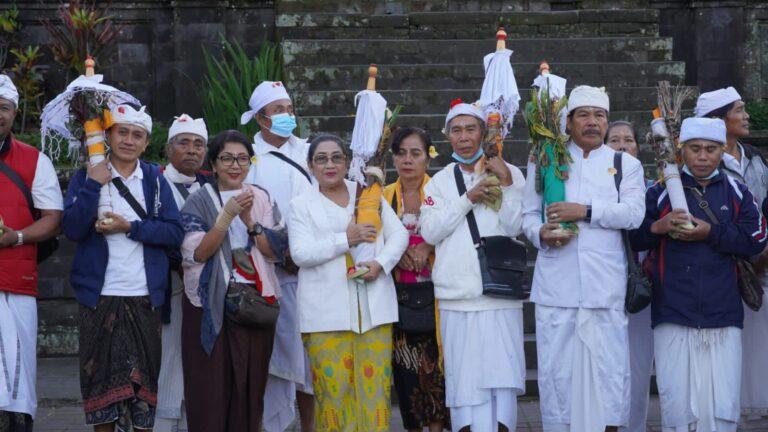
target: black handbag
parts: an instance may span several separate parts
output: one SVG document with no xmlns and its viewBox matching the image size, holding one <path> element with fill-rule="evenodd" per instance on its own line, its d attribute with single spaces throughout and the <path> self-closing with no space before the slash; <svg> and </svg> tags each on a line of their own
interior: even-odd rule
<svg viewBox="0 0 768 432">
<path fill-rule="evenodd" d="M 236 282 L 232 277 L 229 282 L 225 300 L 225 314 L 227 318 L 236 323 L 246 327 L 257 328 L 273 328 L 276 324 L 280 309 L 278 302 L 270 303 L 263 297 L 258 292 L 254 285 Z"/>
<path fill-rule="evenodd" d="M 651 303 L 652 297 L 652 285 L 641 268 L 635 260 L 634 254 L 630 246 L 630 242 L 627 230 L 621 230 L 623 247 L 626 256 L 628 269 L 626 293 L 625 298 L 625 310 L 631 314 L 637 313 L 643 310 Z M 616 171 L 614 178 L 618 199 L 620 202 L 620 185 L 623 177 L 622 162 L 622 152 L 616 152 L 614 155 L 614 167 Z"/>
<path fill-rule="evenodd" d="M 764 293 L 760 279 L 754 270 L 752 263 L 744 258 L 735 255 L 731 257 L 735 260 L 737 268 L 737 279 L 740 296 L 745 304 L 754 311 L 759 311 L 762 305 Z M 697 201 L 700 208 L 702 209 L 713 224 L 718 225 L 719 220 L 709 207 L 709 203 L 704 199 L 702 193 L 696 188 L 689 188 L 692 192 Z"/>
<path fill-rule="evenodd" d="M 41 216 L 41 212 L 35 208 L 31 192 L 16 171 L 0 160 L 0 172 L 6 175 L 23 194 L 27 202 L 28 207 L 35 221 L 39 220 Z M 59 247 L 59 241 L 57 235 L 37 243 L 37 263 L 41 263 L 51 256 Z"/>
<path fill-rule="evenodd" d="M 527 251 L 523 243 L 506 236 L 496 236 L 480 237 L 474 213 L 471 209 L 466 216 L 469 228 L 478 256 L 483 287 L 482 295 L 520 300 L 526 300 L 530 295 L 530 286 L 525 283 L 524 276 L 527 265 Z M 459 196 L 465 193 L 466 189 L 460 167 L 457 163 L 453 168 Z"/>
<path fill-rule="evenodd" d="M 431 333 L 436 331 L 436 320 L 434 306 L 435 301 L 434 290 L 434 284 L 430 281 L 425 282 L 407 283 L 395 282 L 399 318 L 397 326 L 402 331 L 413 333 Z M 396 215 L 397 213 L 397 207 L 396 194 L 394 194 L 390 204 Z"/>
<path fill-rule="evenodd" d="M 436 328 L 434 285 L 430 280 L 425 282 L 409 283 L 395 283 L 398 306 L 399 319 L 397 325 L 400 330 L 412 333 L 431 333 L 435 332 Z"/>
</svg>

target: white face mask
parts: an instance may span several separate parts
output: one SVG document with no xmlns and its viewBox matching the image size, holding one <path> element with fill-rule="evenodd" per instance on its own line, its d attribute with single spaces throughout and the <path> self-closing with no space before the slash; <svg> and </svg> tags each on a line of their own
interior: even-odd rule
<svg viewBox="0 0 768 432">
<path fill-rule="evenodd" d="M 687 165 L 683 165 L 683 169 L 682 167 L 683 172 L 687 174 L 697 180 L 710 180 L 715 177 L 719 174 L 719 169 L 716 168 L 710 175 L 704 178 L 700 178 L 695 176 L 689 169 Z"/>
</svg>

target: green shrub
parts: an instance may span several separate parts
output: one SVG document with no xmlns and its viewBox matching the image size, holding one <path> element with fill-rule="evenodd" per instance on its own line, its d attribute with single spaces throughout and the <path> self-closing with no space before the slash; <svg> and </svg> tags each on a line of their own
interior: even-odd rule
<svg viewBox="0 0 768 432">
<path fill-rule="evenodd" d="M 763 100 L 746 103 L 746 109 L 750 116 L 750 123 L 751 129 L 758 130 L 764 130 L 768 129 L 768 100 Z"/>
<path fill-rule="evenodd" d="M 282 79 L 282 54 L 278 46 L 266 40 L 262 42 L 259 54 L 251 58 L 237 41 L 232 42 L 222 39 L 222 57 L 217 58 L 205 49 L 203 55 L 207 74 L 198 92 L 203 105 L 204 117 L 209 131 L 213 133 L 229 129 L 240 130 L 250 137 L 258 131 L 258 125 L 253 121 L 245 125 L 240 125 L 241 114 L 249 109 L 248 102 L 253 89 L 263 81 L 278 81 Z"/>
</svg>

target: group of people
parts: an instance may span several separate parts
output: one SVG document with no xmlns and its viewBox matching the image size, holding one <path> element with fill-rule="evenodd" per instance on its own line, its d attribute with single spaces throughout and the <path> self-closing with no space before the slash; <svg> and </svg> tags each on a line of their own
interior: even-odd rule
<svg viewBox="0 0 768 432">
<path fill-rule="evenodd" d="M 78 300 L 80 379 L 85 419 L 96 431 L 284 431 L 297 417 L 303 431 L 389 431 L 393 382 L 404 424 L 409 431 L 513 431 L 517 421 L 517 399 L 526 389 L 522 299 L 485 295 L 476 238 L 525 236 L 537 250 L 530 300 L 535 303 L 537 375 L 544 431 L 644 431 L 653 364 L 660 395 L 663 431 L 736 431 L 737 423 L 768 415 L 768 312 L 744 310 L 738 284 L 737 259 L 751 259 L 761 275 L 767 225 L 759 205 L 768 194 L 768 165 L 757 150 L 739 140 L 749 134 L 749 117 L 739 94 L 732 87 L 700 95 L 694 117 L 683 120 L 679 142 L 681 177 L 690 214 L 672 208 L 664 184 L 645 179 L 634 125 L 621 121 L 610 123 L 610 97 L 601 89 L 582 85 L 572 90 L 566 106 L 569 160 L 565 201 L 545 205 L 537 188 L 537 167 L 531 159 L 526 175 L 500 157 L 483 157 L 486 116 L 476 104 L 455 103 L 446 116 L 444 133 L 453 151 L 453 161 L 430 177 L 428 170 L 435 153 L 428 132 L 404 126 L 393 133 L 390 146 L 398 178 L 383 190 L 379 227 L 355 220 L 360 186 L 347 178 L 351 157 L 347 143 L 336 135 L 318 134 L 308 141 L 292 135 L 296 125 L 291 98 L 281 82 L 264 82 L 255 89 L 240 122 L 257 122 L 261 131 L 252 138 L 232 129 L 210 137 L 204 120 L 178 115 L 168 133 L 166 166 L 141 161 L 152 131 L 152 119 L 144 109 L 122 104 L 112 111 L 114 123 L 106 132 L 110 155 L 104 162 L 83 167 L 71 179 L 64 198 L 50 158 L 11 134 L 19 96 L 10 80 L 0 74 L 0 263 L 0 431 L 31 431 L 36 408 L 37 260 L 45 242 L 60 231 L 77 246 L 69 280 Z M 628 259 L 640 261 L 653 284 L 652 307 L 631 315 L 625 311 Z M 349 277 L 351 254 L 365 243 L 373 245 L 373 260 L 358 264 L 368 270 L 358 277 Z M 107 187 L 112 209 L 99 218 L 99 195 Z M 422 325 L 421 331 L 405 325 L 404 304 Z M 563 222 L 579 226 L 576 236 L 561 234 Z M 636 254 L 625 254 L 625 236 Z M 485 204 L 498 197 L 500 207 Z"/>
</svg>

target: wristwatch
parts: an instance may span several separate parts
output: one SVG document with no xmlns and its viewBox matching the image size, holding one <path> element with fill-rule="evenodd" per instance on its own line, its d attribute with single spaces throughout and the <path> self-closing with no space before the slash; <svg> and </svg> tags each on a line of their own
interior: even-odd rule
<svg viewBox="0 0 768 432">
<path fill-rule="evenodd" d="M 20 229 L 19 231 L 16 231 L 17 235 L 17 241 L 14 246 L 19 247 L 17 246 L 21 246 L 24 244 L 23 241 L 23 233 Z"/>
<path fill-rule="evenodd" d="M 264 231 L 264 227 L 259 223 L 255 223 L 252 230 L 248 231 L 248 235 L 254 237 L 252 236 L 257 236 L 262 234 Z"/>
<path fill-rule="evenodd" d="M 586 205 L 586 215 L 584 219 L 587 222 L 591 222 L 592 214 L 592 206 L 590 205 Z"/>
</svg>

